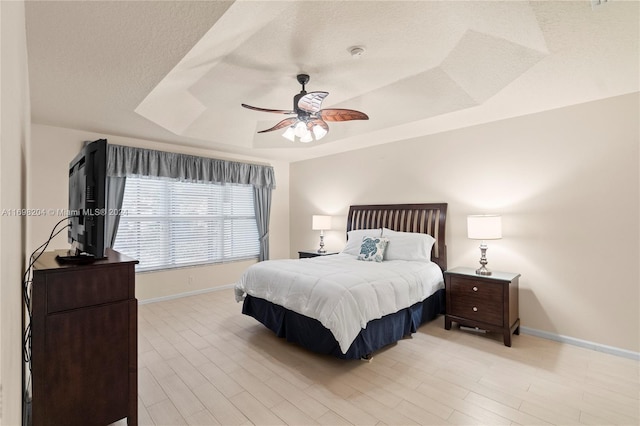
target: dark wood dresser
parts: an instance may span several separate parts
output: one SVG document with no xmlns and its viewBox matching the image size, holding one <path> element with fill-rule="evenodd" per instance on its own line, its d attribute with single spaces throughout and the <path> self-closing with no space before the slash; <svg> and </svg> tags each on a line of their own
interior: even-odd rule
<svg viewBox="0 0 640 426">
<path fill-rule="evenodd" d="M 445 329 L 450 330 L 452 321 L 454 321 L 461 325 L 502 333 L 505 346 L 511 347 L 511 333 L 519 334 L 520 321 L 519 316 L 519 285 L 518 281 L 520 274 L 494 271 L 491 276 L 478 275 L 473 268 L 455 268 L 445 272 L 446 303 Z"/>
<path fill-rule="evenodd" d="M 48 425 L 106 425 L 127 417 L 128 425 L 137 425 L 137 301 L 135 297 L 135 265 L 137 261 L 112 250 L 107 250 L 107 258 L 88 264 L 59 264 L 54 257 L 61 252 L 45 252 L 35 264 L 33 269 L 31 330 L 32 336 L 32 422 L 33 426 Z"/>
</svg>

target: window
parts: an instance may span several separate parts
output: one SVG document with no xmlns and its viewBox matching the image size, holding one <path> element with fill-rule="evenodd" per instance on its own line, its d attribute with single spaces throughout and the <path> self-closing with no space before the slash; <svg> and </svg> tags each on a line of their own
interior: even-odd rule
<svg viewBox="0 0 640 426">
<path fill-rule="evenodd" d="M 127 177 L 120 221 L 114 246 L 116 250 L 139 260 L 138 271 L 146 271 L 257 258 L 259 253 L 259 240 L 254 209 L 254 199 L 252 186 L 186 182 L 150 177 Z"/>
</svg>

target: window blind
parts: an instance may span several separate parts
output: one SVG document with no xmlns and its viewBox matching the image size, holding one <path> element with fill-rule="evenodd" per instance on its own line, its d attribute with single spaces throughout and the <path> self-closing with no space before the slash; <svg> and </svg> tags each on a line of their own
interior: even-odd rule
<svg viewBox="0 0 640 426">
<path fill-rule="evenodd" d="M 188 182 L 153 177 L 127 177 L 119 225 L 114 246 L 116 250 L 139 260 L 138 271 L 146 271 L 257 258 L 260 250 L 255 214 L 252 186 Z"/>
</svg>

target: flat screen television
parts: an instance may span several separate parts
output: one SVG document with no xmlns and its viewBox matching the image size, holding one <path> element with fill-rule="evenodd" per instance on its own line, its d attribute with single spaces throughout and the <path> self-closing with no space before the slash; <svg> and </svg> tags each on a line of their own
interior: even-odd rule
<svg viewBox="0 0 640 426">
<path fill-rule="evenodd" d="M 69 192 L 68 213 L 69 217 L 68 240 L 72 248 L 67 256 L 62 256 L 59 260 L 63 262 L 86 261 L 104 258 L 107 241 L 105 237 L 106 225 L 106 180 L 107 158 L 107 139 L 101 139 L 86 144 L 83 148 L 69 164 Z"/>
</svg>

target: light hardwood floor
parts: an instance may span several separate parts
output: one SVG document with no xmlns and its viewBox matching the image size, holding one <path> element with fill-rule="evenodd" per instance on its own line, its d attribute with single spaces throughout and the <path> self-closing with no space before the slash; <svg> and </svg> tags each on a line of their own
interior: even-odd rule
<svg viewBox="0 0 640 426">
<path fill-rule="evenodd" d="M 376 354 L 371 362 L 340 360 L 311 353 L 279 338 L 252 318 L 244 316 L 230 289 L 139 306 L 139 419 L 141 425 L 229 425 L 244 424 L 267 425 L 345 425 L 542 424 L 639 425 L 639 362 L 527 335 L 514 336 L 512 348 L 503 346 L 501 336 L 479 335 L 454 328 L 450 331 L 443 330 L 443 316 L 422 326 L 416 334 Z"/>
</svg>

